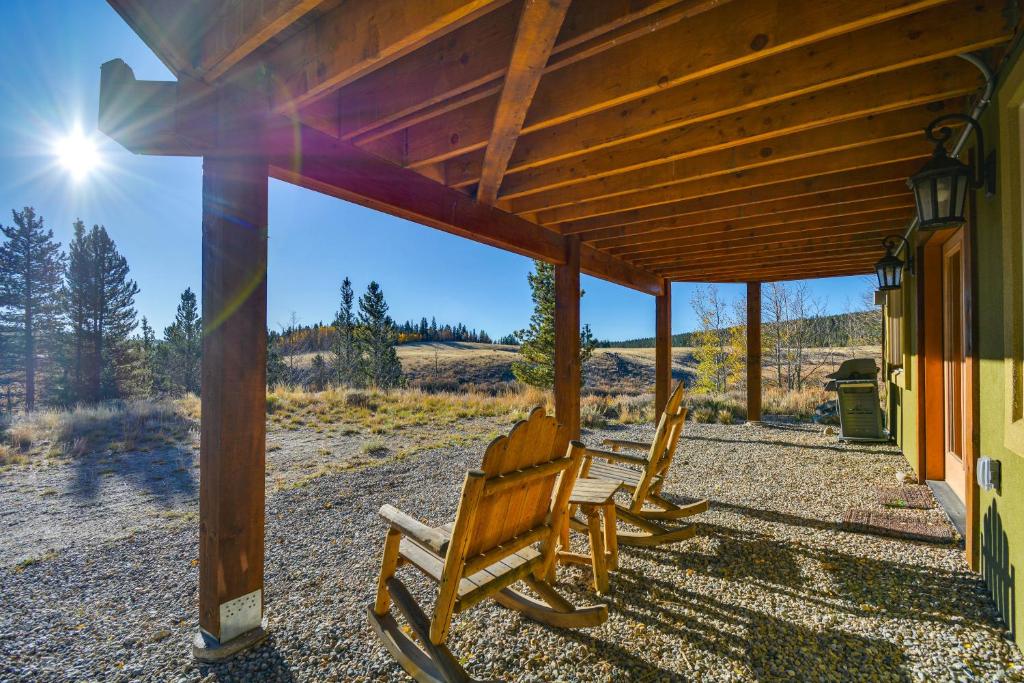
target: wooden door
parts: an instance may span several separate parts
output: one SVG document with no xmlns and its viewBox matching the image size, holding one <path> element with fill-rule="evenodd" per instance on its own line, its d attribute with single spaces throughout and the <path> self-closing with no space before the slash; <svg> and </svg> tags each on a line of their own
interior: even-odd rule
<svg viewBox="0 0 1024 683">
<path fill-rule="evenodd" d="M 965 382 L 965 361 L 964 270 L 963 233 L 960 229 L 944 243 L 942 249 L 943 349 L 944 479 L 961 500 L 965 500 L 966 474 L 964 462 L 965 448 L 965 432 L 964 428 L 966 407 Z"/>
</svg>

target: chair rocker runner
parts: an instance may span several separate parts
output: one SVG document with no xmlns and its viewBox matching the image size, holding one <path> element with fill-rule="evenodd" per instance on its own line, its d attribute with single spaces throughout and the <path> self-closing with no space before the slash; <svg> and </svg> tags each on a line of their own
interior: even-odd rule
<svg viewBox="0 0 1024 683">
<path fill-rule="evenodd" d="M 488 446 L 480 469 L 467 472 L 454 523 L 433 528 L 387 504 L 379 512 L 390 524 L 384 548 L 376 600 L 368 609 L 370 624 L 392 655 L 415 680 L 423 682 L 472 681 L 445 645 L 452 616 L 487 598 L 545 624 L 567 628 L 598 626 L 608 618 L 606 605 L 576 608 L 555 590 L 547 578 L 555 563 L 559 534 L 568 513 L 568 503 L 585 451 L 584 445 L 573 441 L 563 455 L 557 445 L 567 443 L 562 428 L 538 406 L 527 419 L 516 424 L 508 436 L 498 438 Z M 417 604 L 396 574 L 397 567 L 410 564 L 439 584 L 437 598 L 429 617 Z M 414 637 L 400 629 L 390 610 L 392 600 L 403 615 Z M 510 587 L 521 580 L 541 599 L 534 599 Z"/>
<path fill-rule="evenodd" d="M 607 438 L 602 444 L 612 450 L 586 448 L 581 477 L 621 482 L 623 487 L 632 494 L 629 506 L 617 505 L 617 519 L 641 530 L 637 532 L 618 531 L 617 536 L 619 545 L 638 546 L 653 546 L 685 540 L 696 534 L 694 525 L 670 525 L 666 523 L 706 511 L 708 507 L 707 499 L 680 506 L 662 497 L 661 491 L 684 427 L 687 410 L 681 405 L 685 387 L 681 381 L 675 386 L 661 417 L 652 443 Z M 580 520 L 570 517 L 572 527 L 583 531 L 586 527 Z M 648 451 L 646 456 L 620 452 L 621 449 Z"/>
</svg>

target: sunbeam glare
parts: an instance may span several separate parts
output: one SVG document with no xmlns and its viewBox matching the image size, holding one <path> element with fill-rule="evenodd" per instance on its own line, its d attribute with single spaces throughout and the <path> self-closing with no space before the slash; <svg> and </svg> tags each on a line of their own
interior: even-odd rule
<svg viewBox="0 0 1024 683">
<path fill-rule="evenodd" d="M 83 132 L 77 125 L 70 133 L 56 140 L 54 144 L 54 153 L 58 161 L 75 181 L 81 181 L 101 164 L 101 158 L 94 140 Z"/>
</svg>

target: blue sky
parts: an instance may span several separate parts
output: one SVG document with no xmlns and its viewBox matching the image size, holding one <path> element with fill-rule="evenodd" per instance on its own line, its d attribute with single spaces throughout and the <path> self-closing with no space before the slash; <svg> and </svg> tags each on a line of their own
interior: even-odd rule
<svg viewBox="0 0 1024 683">
<path fill-rule="evenodd" d="M 141 79 L 171 79 L 170 73 L 107 4 L 99 1 L 3 0 L 0 9 L 0 179 L 0 222 L 10 223 L 10 209 L 33 205 L 64 245 L 69 239 L 74 218 L 105 225 L 127 259 L 140 289 L 136 307 L 160 330 L 171 321 L 180 292 L 188 285 L 197 291 L 200 280 L 200 212 L 201 164 L 199 159 L 134 156 L 95 131 L 100 65 L 111 58 L 123 58 Z M 280 182 L 270 180 L 269 325 L 286 325 L 293 311 L 304 324 L 333 318 L 340 282 L 347 274 L 360 292 L 372 278 L 381 283 L 396 320 L 435 315 L 440 322 L 463 322 L 497 337 L 526 325 L 531 307 L 526 275 L 532 267 L 527 259 Z M 581 316 L 600 339 L 624 339 L 654 334 L 654 306 L 652 297 L 585 276 Z M 95 137 L 103 160 L 102 167 L 76 182 L 54 160 L 53 143 L 76 125 Z M 859 277 L 812 281 L 812 290 L 832 312 L 859 305 L 862 293 L 871 287 L 869 279 Z M 673 330 L 679 332 L 694 328 L 690 301 L 694 286 L 677 282 L 673 288 Z M 739 294 L 742 286 L 723 286 L 727 298 Z"/>
</svg>

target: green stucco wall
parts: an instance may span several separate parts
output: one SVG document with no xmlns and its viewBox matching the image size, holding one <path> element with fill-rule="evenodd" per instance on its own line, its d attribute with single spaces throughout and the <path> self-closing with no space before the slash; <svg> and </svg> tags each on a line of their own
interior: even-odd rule
<svg viewBox="0 0 1024 683">
<path fill-rule="evenodd" d="M 990 457 L 1000 461 L 1003 479 L 999 490 L 978 492 L 978 520 L 975 538 L 979 551 L 979 569 L 985 578 L 993 598 L 1019 646 L 1024 644 L 1017 617 L 1024 605 L 1024 595 L 1015 585 L 1015 567 L 1024 565 L 1024 444 L 1008 446 L 1007 416 L 1004 410 L 1006 378 L 1004 329 L 1013 323 L 1004 307 L 1004 282 L 1006 278 L 1004 231 L 1023 230 L 1019 219 L 1008 220 L 1007 202 L 1022 202 L 1020 133 L 1016 121 L 1009 125 L 1012 112 L 1024 103 L 1024 63 L 1018 52 L 1009 66 L 1002 67 L 996 97 L 981 119 L 988 149 L 996 148 L 999 180 L 996 197 L 989 198 L 980 192 L 976 198 L 977 222 L 976 226 L 978 347 L 979 457 Z M 904 358 L 902 388 L 890 383 L 897 443 L 916 472 L 918 462 L 917 423 L 918 416 L 917 337 L 917 278 L 908 277 L 903 288 Z"/>
</svg>

